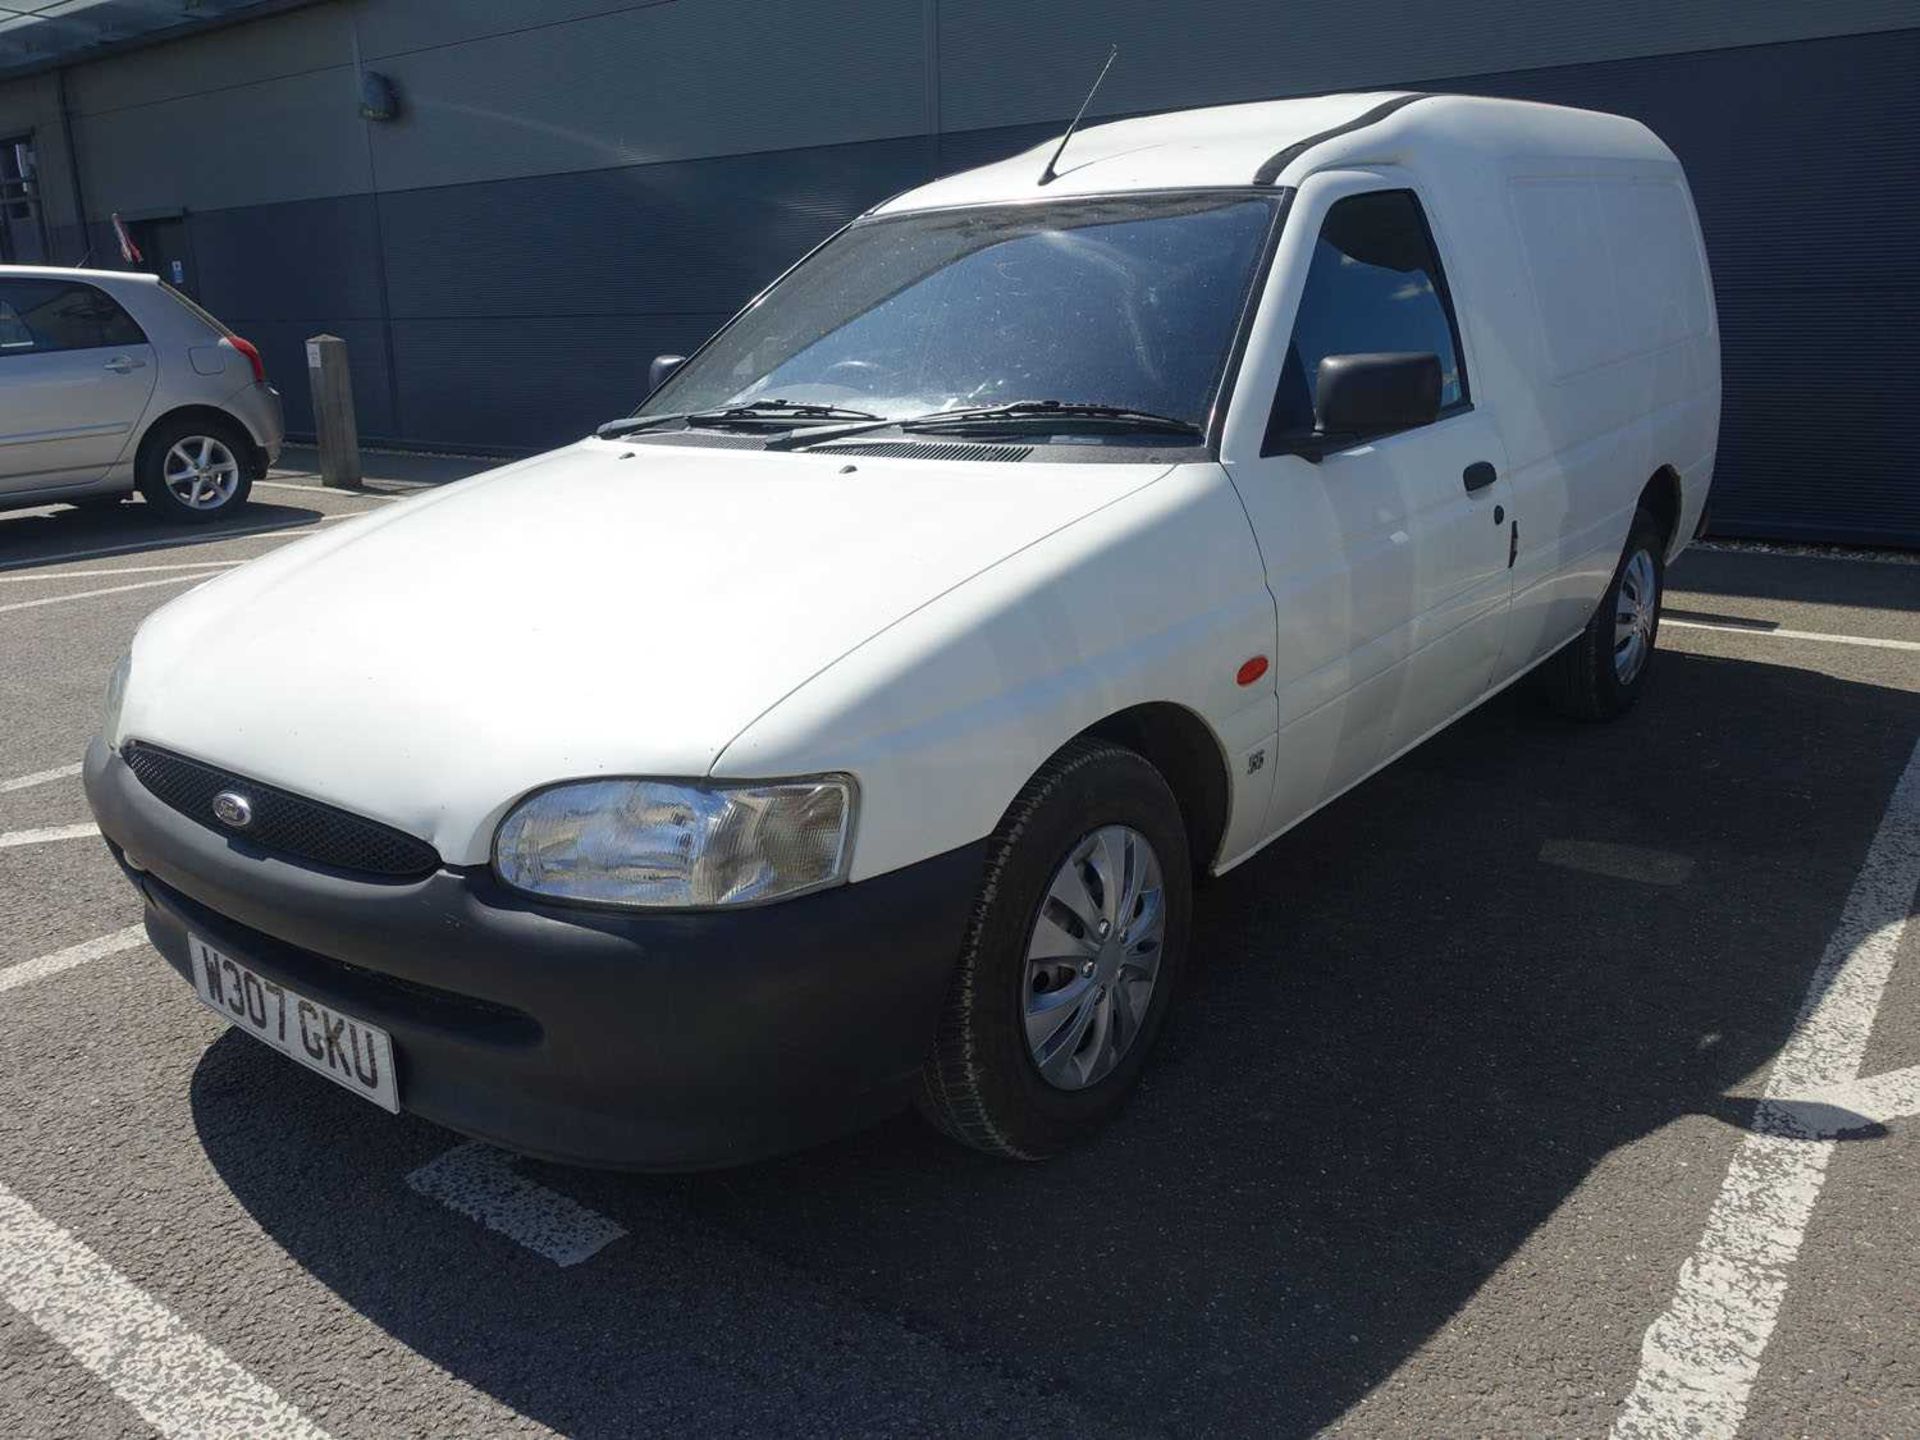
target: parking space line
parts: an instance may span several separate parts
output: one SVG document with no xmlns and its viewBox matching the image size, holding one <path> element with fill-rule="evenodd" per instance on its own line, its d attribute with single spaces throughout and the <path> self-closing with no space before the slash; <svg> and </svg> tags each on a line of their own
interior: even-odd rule
<svg viewBox="0 0 1920 1440">
<path fill-rule="evenodd" d="M 313 520 L 298 520 L 246 528 L 165 538 L 152 538 L 70 552 L 62 555 L 40 556 L 0 562 L 0 572 L 9 572 L 107 557 L 116 554 L 154 551 L 214 544 L 266 535 L 279 535 L 308 531 L 323 523 L 372 513 L 366 510 L 322 515 Z"/>
<path fill-rule="evenodd" d="M 335 487 L 279 481 L 256 480 L 253 487 L 335 494 L 360 499 L 389 502 L 408 497 L 381 493 L 342 489 Z M 432 487 L 423 485 L 423 489 Z"/>
<path fill-rule="evenodd" d="M 1639 1373 L 1611 1431 L 1621 1440 L 1671 1436 L 1732 1437 L 1741 1423 L 1836 1143 L 1827 1124 L 1809 1123 L 1807 1097 L 1852 1096 L 1846 1087 L 1868 1086 L 1863 1102 L 1879 1103 L 1871 1087 L 1898 1089 L 1903 1071 L 1861 1082 L 1858 1073 L 1920 881 L 1920 745 L 1914 746 L 1808 989 L 1798 1020 L 1769 1073 L 1765 1094 L 1726 1175 L 1696 1251 L 1682 1264 L 1672 1302 L 1645 1332 Z"/>
<path fill-rule="evenodd" d="M 1920 651 L 1920 642 L 1886 638 L 1858 636 L 1775 627 L 1768 622 L 1755 622 L 1750 625 L 1664 618 L 1660 621 L 1662 628 L 1678 628 L 1713 631 L 1765 638 L 1818 642 L 1905 651 Z"/>
<path fill-rule="evenodd" d="M 98 836 L 98 826 L 89 823 L 0 833 L 0 849 Z"/>
<path fill-rule="evenodd" d="M 0 783 L 0 793 L 8 793 L 79 775 L 83 768 L 81 764 L 76 763 L 21 776 Z"/>
<path fill-rule="evenodd" d="M 563 1267 L 577 1265 L 628 1233 L 622 1226 L 579 1203 L 515 1172 L 509 1154 L 479 1142 L 467 1142 L 455 1147 L 407 1175 L 409 1187 L 444 1204 Z"/>
<path fill-rule="evenodd" d="M 326 1440 L 326 1433 L 78 1240 L 0 1184 L 0 1296 L 77 1359 L 168 1440 L 212 1440 L 241 1435 L 269 1440 Z"/>
<path fill-rule="evenodd" d="M 42 572 L 0 575 L 0 584 L 45 583 L 76 579 L 113 577 L 120 575 L 229 568 L 246 563 L 240 560 L 208 560 L 166 565 L 116 567 L 102 570 Z"/>
<path fill-rule="evenodd" d="M 0 604 L 0 614 L 37 608 L 151 588 L 213 578 L 205 573 L 189 573 L 54 596 Z"/>
<path fill-rule="evenodd" d="M 142 923 L 100 937 L 73 945 L 41 957 L 0 968 L 0 991 L 5 991 L 38 981 L 93 961 L 126 951 L 147 943 L 148 936 Z"/>
</svg>

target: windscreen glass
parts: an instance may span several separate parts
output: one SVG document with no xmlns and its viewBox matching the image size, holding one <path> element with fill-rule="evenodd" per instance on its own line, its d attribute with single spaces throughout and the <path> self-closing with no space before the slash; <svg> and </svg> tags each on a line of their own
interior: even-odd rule
<svg viewBox="0 0 1920 1440">
<path fill-rule="evenodd" d="M 1045 205 L 961 209 L 863 221 L 841 234 L 767 294 L 648 400 L 641 414 L 693 412 L 772 401 L 834 405 L 894 418 L 956 408 L 1045 399 L 1119 406 L 1205 424 L 1273 218 L 1273 201 L 1260 197 L 1193 194 L 1095 199 Z"/>
</svg>

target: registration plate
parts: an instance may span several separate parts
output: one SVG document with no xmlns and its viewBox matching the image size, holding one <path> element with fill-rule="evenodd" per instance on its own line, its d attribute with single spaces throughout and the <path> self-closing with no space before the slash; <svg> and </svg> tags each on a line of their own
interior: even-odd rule
<svg viewBox="0 0 1920 1440">
<path fill-rule="evenodd" d="M 298 1062 L 392 1112 L 399 1112 L 392 1044 L 387 1032 L 334 1010 L 262 976 L 197 937 L 188 936 L 194 981 L 199 999 L 234 1025 Z"/>
</svg>

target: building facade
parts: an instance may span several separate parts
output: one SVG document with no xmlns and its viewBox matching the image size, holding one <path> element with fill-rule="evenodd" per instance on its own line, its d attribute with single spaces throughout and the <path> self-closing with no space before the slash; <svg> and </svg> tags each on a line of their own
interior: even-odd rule
<svg viewBox="0 0 1920 1440">
<path fill-rule="evenodd" d="M 1073 113 L 1110 43 L 1121 48 L 1091 118 L 1330 90 L 1410 88 L 1504 95 L 1618 111 L 1649 123 L 1687 164 L 1710 250 L 1723 333 L 1726 397 L 1713 516 L 1716 534 L 1920 545 L 1920 128 L 1920 0 L 1461 0 L 1443 10 L 1408 0 L 771 0 L 218 0 L 194 27 L 144 38 L 72 24 L 50 36 L 0 22 L 0 259 L 122 265 L 116 214 L 145 258 L 258 344 L 286 393 L 292 430 L 310 429 L 301 341 L 324 330 L 349 340 L 363 439 L 505 453 L 563 443 L 638 402 L 652 355 L 690 350 L 806 248 L 887 194 L 1039 142 Z"/>
</svg>

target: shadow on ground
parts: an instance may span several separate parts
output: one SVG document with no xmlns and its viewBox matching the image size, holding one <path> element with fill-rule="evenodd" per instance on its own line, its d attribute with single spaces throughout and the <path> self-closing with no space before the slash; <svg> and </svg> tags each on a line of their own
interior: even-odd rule
<svg viewBox="0 0 1920 1440">
<path fill-rule="evenodd" d="M 794 1429 L 839 1413 L 853 1430 L 918 1415 L 925 1430 L 1042 1431 L 1063 1404 L 1073 1430 L 1300 1435 L 1329 1423 L 1401 1365 L 1573 1191 L 1608 1152 L 1690 1113 L 1727 1114 L 1724 1093 L 1768 1060 L 1785 1035 L 1898 773 L 1920 732 L 1920 697 L 1787 667 L 1666 652 L 1649 702 L 1614 727 L 1571 727 L 1514 694 L 1467 718 L 1204 893 L 1197 912 L 1200 969 L 1135 1103 L 1104 1140 L 1044 1168 L 998 1164 L 947 1146 L 906 1118 L 813 1152 L 727 1174 L 649 1179 L 527 1165 L 527 1172 L 619 1220 L 633 1233 L 581 1269 L 563 1272 L 406 1191 L 400 1177 L 454 1138 L 416 1121 L 393 1121 L 235 1035 L 214 1044 L 197 1070 L 193 1101 L 203 1146 L 240 1201 L 318 1279 L 409 1346 L 515 1409 L 568 1433 L 613 1435 L 667 1419 L 688 1430 L 752 1429 L 783 1394 Z M 1677 851 L 1696 862 L 1684 885 L 1650 886 L 1541 864 L 1542 843 L 1570 838 Z M 878 1322 L 951 1368 L 944 1390 L 867 1396 L 860 1326 Z M 1032 1408 L 966 1409 L 972 1381 Z"/>
<path fill-rule="evenodd" d="M 1819 557 L 1769 555 L 1757 566 L 1752 552 L 1697 549 L 1689 549 L 1675 564 L 1668 582 L 1673 590 L 1713 595 L 1738 596 L 1802 604 L 1831 604 L 1899 612 L 1920 610 L 1920 566 L 1895 562 L 1867 563 Z"/>
<path fill-rule="evenodd" d="M 64 563 L 108 553 L 124 564 L 127 556 L 205 543 L 227 536 L 301 528 L 322 519 L 321 512 L 300 506 L 252 500 L 231 517 L 200 524 L 169 523 L 156 518 L 151 508 L 135 498 L 115 506 L 53 507 L 9 513 L 0 510 L 0 570 L 11 571 Z"/>
</svg>

